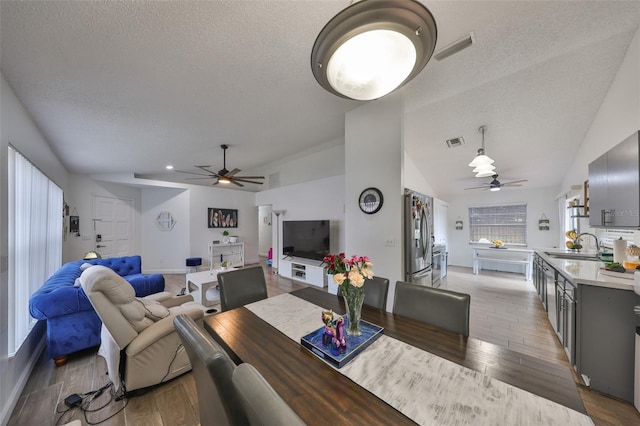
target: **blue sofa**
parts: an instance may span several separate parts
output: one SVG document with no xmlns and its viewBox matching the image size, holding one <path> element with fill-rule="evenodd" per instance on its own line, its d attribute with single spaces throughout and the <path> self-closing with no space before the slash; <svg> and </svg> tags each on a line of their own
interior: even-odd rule
<svg viewBox="0 0 640 426">
<path fill-rule="evenodd" d="M 106 266 L 112 269 L 130 283 L 135 290 L 137 298 L 164 291 L 165 284 L 164 277 L 160 274 L 145 275 L 141 273 L 141 256 L 127 256 L 113 258 L 75 261 L 66 263 L 48 279 L 38 291 L 31 296 L 29 306 L 31 316 L 39 320 L 47 320 L 47 345 L 49 358 L 55 360 L 58 365 L 63 364 L 68 354 L 100 344 L 101 322 L 81 286 L 75 286 L 76 279 L 80 277 L 82 264 L 87 263 Z"/>
</svg>

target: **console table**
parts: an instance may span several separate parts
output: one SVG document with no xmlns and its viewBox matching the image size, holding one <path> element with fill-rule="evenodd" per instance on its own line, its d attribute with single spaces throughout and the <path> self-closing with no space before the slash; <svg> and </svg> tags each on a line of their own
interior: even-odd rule
<svg viewBox="0 0 640 426">
<path fill-rule="evenodd" d="M 525 280 L 529 281 L 532 280 L 533 260 L 534 251 L 527 249 L 510 248 L 500 249 L 489 247 L 473 247 L 473 273 L 478 275 L 482 268 L 483 262 L 522 265 L 524 269 Z"/>
</svg>

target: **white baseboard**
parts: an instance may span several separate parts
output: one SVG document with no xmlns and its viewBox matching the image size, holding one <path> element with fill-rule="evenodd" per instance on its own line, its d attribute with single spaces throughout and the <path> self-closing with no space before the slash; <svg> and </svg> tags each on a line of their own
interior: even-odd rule
<svg viewBox="0 0 640 426">
<path fill-rule="evenodd" d="M 7 425 L 11 415 L 34 368 L 45 347 L 45 338 L 44 334 L 35 351 L 33 351 L 29 359 L 27 366 L 23 369 L 18 381 L 12 390 L 7 400 L 3 406 L 3 410 L 0 414 L 0 425 Z"/>
</svg>

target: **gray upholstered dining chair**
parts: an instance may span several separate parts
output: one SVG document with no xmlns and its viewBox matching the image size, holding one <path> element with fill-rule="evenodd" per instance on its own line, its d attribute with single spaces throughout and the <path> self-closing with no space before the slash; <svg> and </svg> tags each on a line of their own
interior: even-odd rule
<svg viewBox="0 0 640 426">
<path fill-rule="evenodd" d="M 455 332 L 465 336 L 469 336 L 470 295 L 443 289 L 439 289 L 406 282 L 399 281 L 396 283 L 393 313 L 437 326 L 447 330 Z"/>
<path fill-rule="evenodd" d="M 256 266 L 247 268 L 221 272 L 217 276 L 220 293 L 221 307 L 222 311 L 230 310 L 251 303 L 268 298 L 264 273 L 262 266 Z"/>
<path fill-rule="evenodd" d="M 235 367 L 233 362 L 222 348 L 206 331 L 185 315 L 179 315 L 174 320 L 174 325 L 186 350 L 191 364 L 196 386 L 199 404 L 200 425 L 245 425 L 249 424 L 240 398 L 232 382 L 232 377 Z"/>
<path fill-rule="evenodd" d="M 389 279 L 375 276 L 375 277 L 365 280 L 364 291 L 365 295 L 364 304 L 380 309 L 386 309 L 387 300 L 389 283 Z"/>
<path fill-rule="evenodd" d="M 233 372 L 232 381 L 237 390 L 249 422 L 253 426 L 257 425 L 272 426 L 278 426 L 283 425 L 292 426 L 305 424 L 264 378 L 251 364 L 243 363 L 238 366 Z"/>
</svg>

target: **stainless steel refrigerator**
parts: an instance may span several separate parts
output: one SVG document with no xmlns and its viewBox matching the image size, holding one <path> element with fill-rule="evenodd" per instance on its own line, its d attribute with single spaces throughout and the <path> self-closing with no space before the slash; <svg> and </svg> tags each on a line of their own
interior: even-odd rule
<svg viewBox="0 0 640 426">
<path fill-rule="evenodd" d="M 405 247 L 404 251 L 405 265 L 405 281 L 427 286 L 432 286 L 432 259 L 433 237 L 433 198 L 407 189 L 405 191 L 404 222 L 405 234 L 404 243 Z"/>
</svg>

